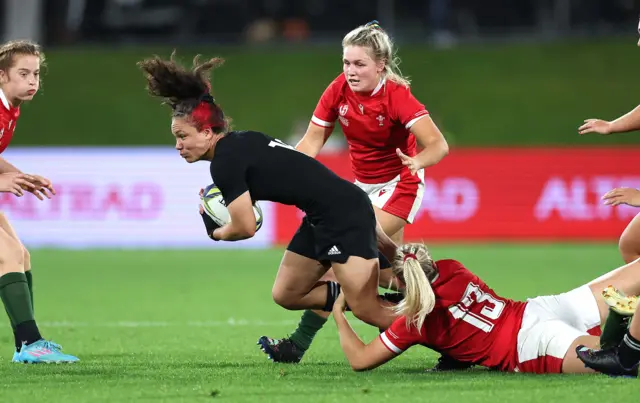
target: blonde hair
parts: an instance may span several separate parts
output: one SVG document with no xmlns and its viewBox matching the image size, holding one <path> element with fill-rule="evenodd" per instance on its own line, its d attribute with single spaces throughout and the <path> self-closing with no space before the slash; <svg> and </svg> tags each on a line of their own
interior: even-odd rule
<svg viewBox="0 0 640 403">
<path fill-rule="evenodd" d="M 383 77 L 396 83 L 407 87 L 411 84 L 407 77 L 403 76 L 399 68 L 400 58 L 396 56 L 393 42 L 387 33 L 378 25 L 377 20 L 372 22 L 358 27 L 348 33 L 343 39 L 342 44 L 343 48 L 350 46 L 358 46 L 370 49 L 372 58 L 376 62 L 384 61 L 385 65 L 383 72 Z"/>
<path fill-rule="evenodd" d="M 437 277 L 438 272 L 434 262 L 426 246 L 418 243 L 410 243 L 401 246 L 396 251 L 392 266 L 392 270 L 394 275 L 405 284 L 404 299 L 393 308 L 397 314 L 405 316 L 407 321 L 407 326 L 414 325 L 420 333 L 426 317 L 434 309 L 436 298 L 430 283 Z"/>
<path fill-rule="evenodd" d="M 10 41 L 0 45 L 0 70 L 6 71 L 15 64 L 15 57 L 21 55 L 31 55 L 39 57 L 41 66 L 44 66 L 45 62 L 45 56 L 41 49 L 40 45 L 34 42 L 26 40 L 18 40 L 14 41 Z"/>
</svg>

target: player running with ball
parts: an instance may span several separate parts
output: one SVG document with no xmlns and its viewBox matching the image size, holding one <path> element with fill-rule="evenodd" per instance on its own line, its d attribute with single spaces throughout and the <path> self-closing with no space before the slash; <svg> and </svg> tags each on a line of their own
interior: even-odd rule
<svg viewBox="0 0 640 403">
<path fill-rule="evenodd" d="M 187 162 L 210 161 L 210 170 L 213 181 L 222 193 L 231 219 L 230 223 L 218 227 L 207 214 L 202 214 L 209 235 L 213 240 L 235 241 L 253 237 L 257 228 L 253 207 L 254 201 L 265 200 L 295 206 L 306 213 L 306 217 L 284 253 L 274 285 L 280 292 L 274 294 L 275 302 L 288 309 L 324 309 L 330 311 L 342 287 L 353 313 L 362 320 L 377 327 L 387 328 L 395 316 L 377 293 L 379 269 L 378 252 L 378 238 L 385 239 L 384 234 L 377 230 L 375 213 L 367 195 L 355 185 L 339 177 L 319 162 L 283 143 L 260 132 L 248 131 L 231 131 L 222 109 L 210 94 L 209 71 L 221 63 L 222 59 L 213 59 L 200 63 L 196 57 L 193 69 L 187 69 L 176 62 L 173 56 L 167 61 L 156 56 L 137 63 L 145 74 L 150 95 L 164 99 L 172 108 L 171 131 L 176 140 L 175 148 Z M 333 269 L 340 284 L 319 281 L 330 265 Z M 391 254 L 396 246 L 389 240 Z"/>
</svg>

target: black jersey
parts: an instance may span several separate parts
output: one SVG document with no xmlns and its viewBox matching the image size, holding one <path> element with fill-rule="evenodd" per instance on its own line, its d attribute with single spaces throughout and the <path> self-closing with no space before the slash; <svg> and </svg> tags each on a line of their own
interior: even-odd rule
<svg viewBox="0 0 640 403">
<path fill-rule="evenodd" d="M 253 201 L 265 200 L 298 207 L 313 221 L 339 217 L 340 221 L 349 221 L 352 213 L 358 216 L 358 210 L 365 211 L 371 208 L 368 196 L 357 186 L 341 178 L 321 163 L 288 145 L 263 133 L 251 131 L 235 131 L 229 133 L 217 142 L 210 168 L 213 181 L 220 189 L 227 205 L 248 190 Z"/>
</svg>

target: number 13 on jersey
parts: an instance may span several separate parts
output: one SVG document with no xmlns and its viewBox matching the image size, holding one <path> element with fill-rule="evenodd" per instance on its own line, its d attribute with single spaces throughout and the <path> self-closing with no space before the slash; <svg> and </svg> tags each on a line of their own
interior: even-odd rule
<svg viewBox="0 0 640 403">
<path fill-rule="evenodd" d="M 461 300 L 458 304 L 449 307 L 449 311 L 455 319 L 460 319 L 487 333 L 493 329 L 494 325 L 493 321 L 499 318 L 505 306 L 504 302 L 495 298 L 491 295 L 482 291 L 479 286 L 472 283 L 469 283 Z M 472 306 L 474 303 L 482 306 L 479 313 L 472 312 Z"/>
</svg>

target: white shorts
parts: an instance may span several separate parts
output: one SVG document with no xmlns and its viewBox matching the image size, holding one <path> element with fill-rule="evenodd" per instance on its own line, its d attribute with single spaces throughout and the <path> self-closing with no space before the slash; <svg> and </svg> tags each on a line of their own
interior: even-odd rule
<svg viewBox="0 0 640 403">
<path fill-rule="evenodd" d="M 411 175 L 407 169 L 404 169 L 401 174 L 386 183 L 374 184 L 362 183 L 356 179 L 355 184 L 368 194 L 371 201 L 374 206 L 406 221 L 412 224 L 421 205 L 424 194 L 424 170 L 419 170 L 415 176 Z"/>
<path fill-rule="evenodd" d="M 563 294 L 537 297 L 527 301 L 517 342 L 518 363 L 515 371 L 520 372 L 545 373 L 561 373 L 563 360 L 570 346 L 578 337 L 590 334 L 596 335 L 600 334 L 600 315 L 597 303 L 589 287 L 585 285 Z"/>
</svg>

